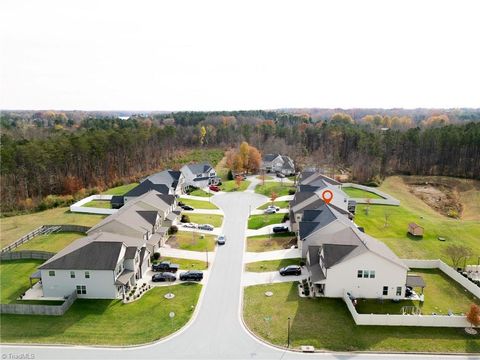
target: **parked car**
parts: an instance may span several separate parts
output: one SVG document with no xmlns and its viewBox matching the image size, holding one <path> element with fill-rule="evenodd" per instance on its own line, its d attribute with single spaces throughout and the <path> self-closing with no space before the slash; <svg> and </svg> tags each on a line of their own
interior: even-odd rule
<svg viewBox="0 0 480 360">
<path fill-rule="evenodd" d="M 226 241 L 226 239 L 225 235 L 219 235 L 217 238 L 217 244 L 220 245 L 224 245 Z"/>
<path fill-rule="evenodd" d="M 179 201 L 178 204 L 178 206 L 182 207 L 186 205 L 181 201 Z"/>
<path fill-rule="evenodd" d="M 184 210 L 189 211 L 193 211 L 194 209 L 194 208 L 188 205 L 181 205 L 180 207 Z"/>
<path fill-rule="evenodd" d="M 297 265 L 289 265 L 291 266 L 284 267 L 279 270 L 280 275 L 282 276 L 293 275 L 297 275 L 295 276 L 301 275 L 301 267 Z"/>
<path fill-rule="evenodd" d="M 152 282 L 174 282 L 176 279 L 176 275 L 172 273 L 168 272 L 161 272 L 163 273 L 154 274 L 152 277 Z"/>
<path fill-rule="evenodd" d="M 280 208 L 276 206 L 272 205 L 270 205 L 266 208 L 269 209 L 274 209 L 277 213 L 280 209 Z"/>
<path fill-rule="evenodd" d="M 213 231 L 214 229 L 214 227 L 212 225 L 208 224 L 200 224 L 202 225 L 198 225 L 198 229 L 202 230 Z"/>
<path fill-rule="evenodd" d="M 180 280 L 183 281 L 201 281 L 203 278 L 203 274 L 201 271 L 191 270 L 180 274 Z"/>
<path fill-rule="evenodd" d="M 285 178 L 285 175 L 279 172 L 275 175 L 279 178 Z"/>
<path fill-rule="evenodd" d="M 264 210 L 264 214 L 273 214 L 277 212 L 277 210 L 273 208 L 269 208 L 271 207 L 268 208 Z"/>
<path fill-rule="evenodd" d="M 216 192 L 220 191 L 220 188 L 216 185 L 210 185 L 209 188 L 210 190 Z"/>
<path fill-rule="evenodd" d="M 289 232 L 289 228 L 286 226 L 277 226 L 273 227 L 273 232 L 276 233 L 280 233 Z"/>
<path fill-rule="evenodd" d="M 182 226 L 188 228 L 196 229 L 198 228 L 197 224 L 193 223 L 186 223 Z"/>
<path fill-rule="evenodd" d="M 179 265 L 177 264 L 173 264 L 169 261 L 164 261 L 157 264 L 153 264 L 152 266 L 152 270 L 156 272 L 166 272 L 175 273 L 178 271 L 179 267 Z"/>
</svg>

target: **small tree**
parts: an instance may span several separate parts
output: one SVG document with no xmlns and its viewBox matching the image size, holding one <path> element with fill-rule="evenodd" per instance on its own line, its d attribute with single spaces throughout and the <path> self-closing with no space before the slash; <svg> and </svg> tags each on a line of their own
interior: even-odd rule
<svg viewBox="0 0 480 360">
<path fill-rule="evenodd" d="M 183 214 L 181 218 L 181 222 L 184 223 L 189 223 L 190 221 L 189 216 L 185 214 Z"/>
<path fill-rule="evenodd" d="M 178 231 L 178 227 L 175 225 L 171 225 L 173 226 L 170 226 L 168 233 L 170 235 L 176 234 Z"/>
<path fill-rule="evenodd" d="M 467 319 L 471 325 L 472 329 L 471 328 L 470 333 L 474 334 L 478 333 L 473 328 L 473 327 L 477 327 L 480 326 L 480 308 L 477 304 L 472 304 L 469 311 L 468 311 L 466 315 Z"/>
<path fill-rule="evenodd" d="M 273 206 L 273 204 L 278 197 L 278 194 L 274 192 L 271 192 L 270 196 L 270 200 L 271 200 L 272 204 Z"/>
<path fill-rule="evenodd" d="M 386 210 L 384 212 L 384 227 L 388 227 L 389 225 L 390 212 Z"/>
<path fill-rule="evenodd" d="M 156 261 L 160 259 L 161 255 L 159 252 L 155 252 L 153 255 L 153 259 L 156 260 Z"/>
<path fill-rule="evenodd" d="M 366 198 L 365 201 L 366 205 L 364 209 L 366 215 L 370 214 L 369 213 L 370 208 L 371 200 L 370 198 Z"/>
<path fill-rule="evenodd" d="M 227 177 L 228 180 L 234 180 L 233 174 L 231 168 L 228 172 Z"/>
<path fill-rule="evenodd" d="M 462 245 L 457 245 L 454 244 L 447 246 L 444 251 L 444 254 L 450 258 L 452 262 L 452 264 L 455 269 L 459 267 L 460 261 L 465 258 L 465 259 L 469 257 L 471 254 L 470 250 L 466 247 Z"/>
<path fill-rule="evenodd" d="M 237 191 L 240 187 L 243 179 L 241 178 L 243 177 L 237 176 L 236 176 L 235 180 Z"/>
</svg>

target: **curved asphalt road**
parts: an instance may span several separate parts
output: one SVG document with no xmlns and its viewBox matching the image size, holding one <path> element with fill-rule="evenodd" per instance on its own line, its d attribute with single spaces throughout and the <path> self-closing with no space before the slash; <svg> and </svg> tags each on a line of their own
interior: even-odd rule
<svg viewBox="0 0 480 360">
<path fill-rule="evenodd" d="M 264 196 L 250 192 L 218 194 L 211 200 L 225 212 L 224 231 L 227 237 L 227 244 L 218 249 L 208 282 L 195 319 L 186 329 L 176 336 L 150 345 L 131 348 L 102 348 L 71 346 L 2 346 L 2 359 L 14 359 L 10 354 L 33 354 L 35 359 L 188 359 L 303 359 L 307 358 L 336 359 L 409 359 L 418 358 L 435 360 L 448 357 L 439 355 L 367 354 L 331 353 L 305 354 L 285 351 L 266 345 L 253 338 L 242 325 L 240 318 L 240 303 L 245 231 L 250 205 L 253 210 L 266 201 Z M 468 356 L 459 356 L 454 359 L 466 359 Z"/>
</svg>

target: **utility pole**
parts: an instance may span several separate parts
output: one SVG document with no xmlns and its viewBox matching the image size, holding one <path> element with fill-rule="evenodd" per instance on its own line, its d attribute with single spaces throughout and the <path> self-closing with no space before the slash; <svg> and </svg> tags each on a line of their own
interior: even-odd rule
<svg viewBox="0 0 480 360">
<path fill-rule="evenodd" d="M 287 334 L 287 348 L 289 348 L 290 344 L 290 317 L 288 317 L 288 321 Z"/>
</svg>

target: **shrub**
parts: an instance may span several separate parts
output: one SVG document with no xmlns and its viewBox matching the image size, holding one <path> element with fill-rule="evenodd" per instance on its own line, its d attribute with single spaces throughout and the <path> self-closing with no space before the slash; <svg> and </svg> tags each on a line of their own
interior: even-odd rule
<svg viewBox="0 0 480 360">
<path fill-rule="evenodd" d="M 455 209 L 450 209 L 449 211 L 448 209 L 447 216 L 454 218 L 458 218 L 459 216 L 458 211 Z"/>
<path fill-rule="evenodd" d="M 284 215 L 284 216 L 282 220 L 282 224 L 283 223 L 289 220 L 289 214 L 287 213 L 285 214 Z"/>
<path fill-rule="evenodd" d="M 153 259 L 155 260 L 159 260 L 159 259 L 161 255 L 159 252 L 155 252 L 153 255 Z M 133 288 L 136 289 L 136 288 L 137 287 Z"/>
<path fill-rule="evenodd" d="M 300 266 L 302 267 L 306 265 L 304 261 L 300 261 Z"/>
<path fill-rule="evenodd" d="M 294 195 L 296 191 L 295 189 L 289 189 L 288 192 L 289 195 Z"/>
<path fill-rule="evenodd" d="M 233 174 L 231 170 L 229 170 L 227 174 L 227 179 L 229 180 L 233 180 L 234 178 Z"/>
<path fill-rule="evenodd" d="M 183 214 L 181 218 L 181 222 L 184 223 L 189 223 L 190 221 L 190 219 L 188 215 L 184 214 Z"/>
<path fill-rule="evenodd" d="M 176 234 L 178 231 L 178 227 L 176 225 L 172 225 L 172 227 L 171 225 L 168 231 L 168 234 L 171 235 Z"/>
</svg>

